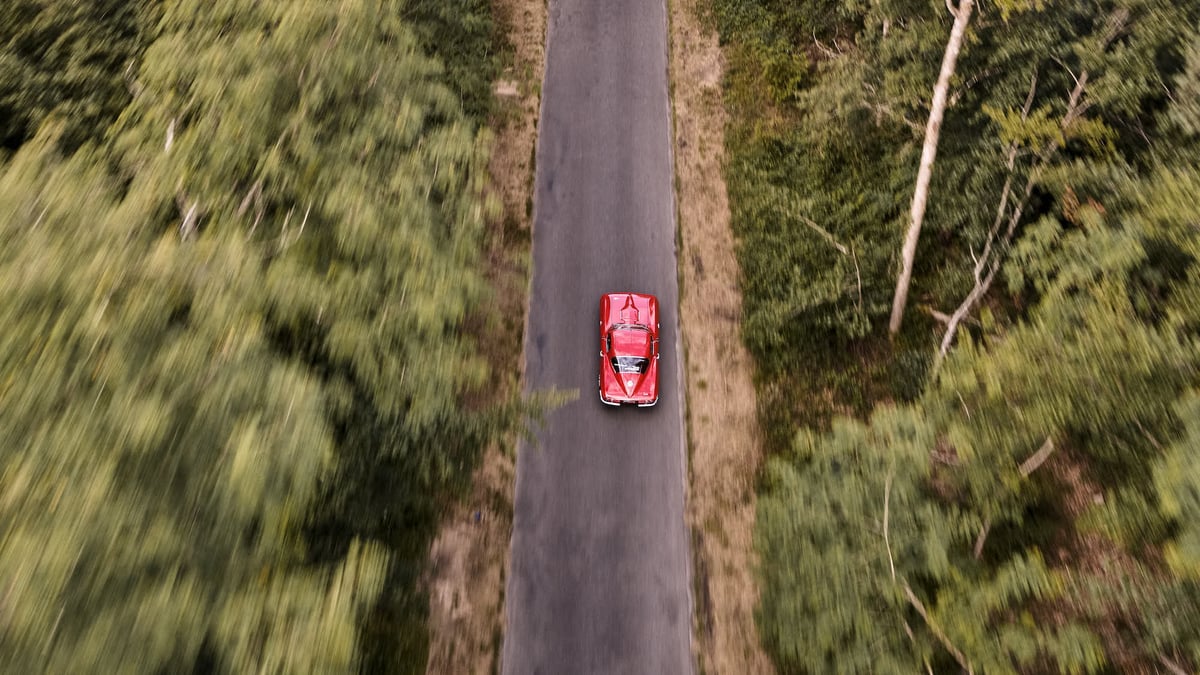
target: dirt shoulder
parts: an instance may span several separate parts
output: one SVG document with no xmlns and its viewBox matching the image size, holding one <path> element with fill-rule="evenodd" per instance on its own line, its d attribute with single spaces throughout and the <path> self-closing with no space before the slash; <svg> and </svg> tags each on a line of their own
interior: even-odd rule
<svg viewBox="0 0 1200 675">
<path fill-rule="evenodd" d="M 740 338 L 741 297 L 728 200 L 723 177 L 725 113 L 722 91 L 723 60 L 716 33 L 701 21 L 698 0 L 669 0 L 671 57 L 678 208 L 680 227 L 681 322 L 686 354 L 686 385 L 690 464 L 688 516 L 693 538 L 696 605 L 695 634 L 701 673 L 771 673 L 774 667 L 761 646 L 754 618 L 758 597 L 752 536 L 755 516 L 755 478 L 761 459 L 751 359 Z"/>
<path fill-rule="evenodd" d="M 429 652 L 426 673 L 455 675 L 498 672 L 503 629 L 504 592 L 512 525 L 512 499 L 515 475 L 513 440 L 508 447 L 489 447 L 475 473 L 469 495 L 446 516 L 431 547 L 426 584 L 429 594 Z M 502 323 L 487 330 L 502 337 L 481 346 L 503 380 L 495 384 L 507 393 L 519 391 L 522 365 L 520 351 L 529 284 L 529 241 L 536 133 L 544 59 L 546 0 L 493 0 L 493 9 L 514 50 L 512 64 L 494 86 L 498 109 L 490 126 L 495 134 L 490 170 L 494 194 L 501 206 L 500 217 L 492 225 L 487 262 L 487 274 Z"/>
</svg>

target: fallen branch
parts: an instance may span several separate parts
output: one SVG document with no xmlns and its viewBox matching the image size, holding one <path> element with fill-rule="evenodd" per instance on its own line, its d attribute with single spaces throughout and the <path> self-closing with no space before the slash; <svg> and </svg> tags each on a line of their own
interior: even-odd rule
<svg viewBox="0 0 1200 675">
<path fill-rule="evenodd" d="M 954 7 L 950 0 L 946 0 L 946 7 L 955 18 L 945 49 L 938 78 L 934 88 L 909 216 L 909 224 L 901 249 L 901 267 L 895 290 L 891 316 L 889 322 L 889 334 L 894 337 L 899 331 L 907 302 L 913 269 L 916 250 L 923 224 L 942 123 L 947 105 L 948 90 L 956 68 L 957 61 L 974 6 L 974 0 L 959 0 L 958 7 Z"/>
<path fill-rule="evenodd" d="M 953 644 L 933 619 L 929 617 L 925 607 L 912 591 L 907 582 L 903 587 L 909 602 L 922 618 L 938 640 L 956 660 L 959 664 L 969 675 L 973 675 L 973 667 L 962 652 Z"/>
<path fill-rule="evenodd" d="M 991 524 L 991 520 L 987 519 L 981 529 L 974 544 L 973 555 L 975 560 L 979 560 L 981 557 L 984 545 L 987 537 L 990 531 Z"/>
<path fill-rule="evenodd" d="M 890 573 L 893 584 L 896 580 L 894 561 L 889 538 L 889 521 L 890 499 L 891 486 L 894 473 L 894 464 L 890 468 L 886 478 L 885 485 L 883 528 L 883 532 L 888 558 Z"/>
<path fill-rule="evenodd" d="M 197 214 L 198 204 L 194 200 L 186 213 L 180 226 L 180 235 L 182 240 L 187 240 L 194 232 L 198 218 Z"/>
<path fill-rule="evenodd" d="M 799 216 L 800 220 L 812 229 L 821 235 L 833 246 L 844 255 L 849 255 L 849 251 L 846 246 L 838 242 L 833 235 L 818 224 L 805 216 Z"/>
<path fill-rule="evenodd" d="M 1041 448 L 1021 464 L 1019 470 L 1023 478 L 1026 478 L 1036 470 L 1046 461 L 1056 448 L 1051 437 L 1048 436 Z"/>
<path fill-rule="evenodd" d="M 822 236 L 825 240 L 842 254 L 851 258 L 855 266 L 858 301 L 858 305 L 861 311 L 862 303 L 862 286 L 861 275 L 856 254 L 853 249 L 841 243 L 827 230 L 814 221 L 800 214 L 799 218 L 804 224 Z"/>
<path fill-rule="evenodd" d="M 1170 671 L 1174 675 L 1188 675 L 1187 671 L 1181 666 L 1161 653 L 1158 657 L 1159 662 Z"/>
</svg>

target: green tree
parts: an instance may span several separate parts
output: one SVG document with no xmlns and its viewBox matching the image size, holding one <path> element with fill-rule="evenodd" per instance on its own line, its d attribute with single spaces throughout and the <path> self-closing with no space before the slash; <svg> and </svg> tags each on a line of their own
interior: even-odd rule
<svg viewBox="0 0 1200 675">
<path fill-rule="evenodd" d="M 0 574 L 16 581 L 1 618 L 0 661 L 22 672 L 175 672 L 201 665 L 220 671 L 336 672 L 418 669 L 424 665 L 416 574 L 434 513 L 470 471 L 481 447 L 512 423 L 511 406 L 487 408 L 466 401 L 489 377 L 466 322 L 486 311 L 487 290 L 478 263 L 489 205 L 483 197 L 488 140 L 405 20 L 403 2 L 275 3 L 172 1 L 162 3 L 160 23 L 131 84 L 137 93 L 101 143 L 62 158 L 63 126 L 49 123 L 13 157 L 0 180 L 0 319 L 6 323 L 0 359 L 0 517 L 10 526 L 0 544 Z M 380 629 L 386 618 L 399 615 L 401 631 Z"/>
<path fill-rule="evenodd" d="M 11 0 L 0 7 L 0 147 L 13 151 L 35 134 L 42 121 L 53 115 L 64 126 L 59 138 L 70 149 L 90 139 L 98 139 L 132 97 L 129 88 L 131 73 L 142 50 L 150 40 L 159 2 L 127 2 L 120 0 L 99 0 L 92 2 L 56 2 L 52 0 Z"/>
<path fill-rule="evenodd" d="M 995 566 L 982 564 L 971 552 L 983 519 L 946 484 L 945 468 L 932 460 L 930 450 L 939 443 L 937 424 L 914 409 L 882 409 L 867 426 L 854 422 L 838 422 L 827 437 L 803 437 L 796 446 L 801 462 L 797 468 L 777 460 L 770 465 L 766 495 L 760 500 L 756 541 L 763 556 L 765 589 L 760 616 L 766 639 L 784 672 L 884 672 L 948 671 L 1013 672 L 1047 658 L 1068 672 L 1095 671 L 1104 661 L 1099 641 L 1074 622 L 1037 628 L 1022 608 L 1032 601 L 1049 602 L 1063 595 L 1063 578 L 1048 569 L 1036 550 L 1018 554 Z"/>
<path fill-rule="evenodd" d="M 291 663 L 290 671 L 346 670 L 354 663 L 355 620 L 380 589 L 385 559 L 379 551 L 360 546 L 337 567 L 307 569 L 294 532 L 315 498 L 318 481 L 330 462 L 331 443 L 318 382 L 272 351 L 260 314 L 263 290 L 257 256 L 240 238 L 210 238 L 183 246 L 173 233 L 129 226 L 154 220 L 135 203 L 123 202 L 87 152 L 63 163 L 55 159 L 51 136 L 22 151 L 0 183 L 0 203 L 11 216 L 3 221 L 4 339 L 3 437 L 4 521 L 10 525 L 0 550 L 0 566 L 11 581 L 1 661 L 22 672 L 146 672 L 190 663 L 204 646 L 235 669 Z"/>
<path fill-rule="evenodd" d="M 882 643 L 899 670 L 924 667 L 928 659 L 951 657 L 940 666 L 1001 673 L 1053 662 L 1059 670 L 1093 672 L 1107 663 L 1125 670 L 1169 663 L 1185 671 L 1195 658 L 1196 560 L 1188 514 L 1195 500 L 1189 467 L 1200 366 L 1195 295 L 1200 236 L 1196 231 L 1195 170 L 1163 170 L 1139 180 L 1121 179 L 1110 184 L 1112 213 L 1093 206 L 1081 208 L 1074 228 L 1046 218 L 1031 229 L 1014 257 L 1024 274 L 1011 282 L 1034 288 L 1039 299 L 1026 320 L 982 342 L 965 342 L 953 352 L 932 388 L 910 408 L 876 413 L 869 425 L 837 421 L 828 436 L 801 435 L 788 466 L 774 466 L 760 510 L 758 537 L 764 572 L 763 630 L 783 665 L 799 672 L 857 663 Z M 904 554 L 913 539 L 939 555 L 913 559 Z M 840 626 L 838 634 L 799 628 L 799 617 L 816 626 Z M 846 661 L 833 661 L 839 646 L 851 645 Z M 1164 555 L 1171 571 L 1157 568 Z M 862 604 L 870 611 L 846 611 Z"/>
<path fill-rule="evenodd" d="M 944 2 L 898 1 L 879 3 L 804 2 L 785 9 L 773 3 L 716 3 L 724 37 L 732 43 L 730 106 L 734 121 L 727 172 L 745 293 L 745 337 L 766 377 L 773 427 L 794 419 L 825 424 L 835 410 L 868 415 L 872 400 L 919 396 L 938 349 L 930 350 L 930 333 L 951 341 L 962 323 L 974 330 L 980 306 L 987 306 L 990 320 L 1006 321 L 1020 314 L 1027 298 L 995 297 L 990 279 L 1002 279 L 1009 250 L 1027 226 L 1050 214 L 1069 224 L 1078 206 L 1100 197 L 1085 191 L 1084 179 L 1104 166 L 1136 173 L 1167 146 L 1147 144 L 1159 135 L 1159 115 L 1169 101 L 1171 80 L 1181 67 L 1183 38 L 1198 17 L 1195 8 L 1161 1 L 1111 2 L 1098 6 L 1016 3 L 974 17 L 949 87 L 938 152 L 920 246 L 915 255 L 909 328 L 891 346 L 878 338 L 893 301 L 898 242 L 911 197 L 937 66 L 944 53 L 949 20 Z M 805 54 L 797 88 L 772 106 L 760 105 L 771 85 L 753 76 L 768 66 L 762 56 L 784 49 Z M 798 367 L 821 363 L 820 377 Z M 785 445 L 787 431 L 771 434 Z"/>
<path fill-rule="evenodd" d="M 872 409 L 897 389 L 868 392 L 854 410 L 870 422 L 834 418 L 828 433 L 803 430 L 767 471 L 756 533 L 764 585 L 759 626 L 783 671 L 1079 672 L 1194 669 L 1197 663 L 1195 547 L 1189 521 L 1195 491 L 1190 470 L 1200 369 L 1200 245 L 1196 138 L 1186 121 L 1194 101 L 1177 95 L 1193 85 L 1196 10 L 1147 1 L 1088 7 L 1053 4 L 1005 17 L 984 13 L 961 57 L 931 194 L 928 222 L 937 242 L 918 263 L 914 292 L 931 316 L 921 331 L 946 323 L 965 326 L 936 375 L 909 390 L 912 404 Z M 825 373 L 846 361 L 807 361 L 815 335 L 863 351 L 879 372 L 901 369 L 893 360 L 924 347 L 902 333 L 894 351 L 865 349 L 867 330 L 815 304 L 794 313 L 762 301 L 822 289 L 848 306 L 871 293 L 880 241 L 896 239 L 874 223 L 829 222 L 811 209 L 837 207 L 865 175 L 903 176 L 868 166 L 915 159 L 904 133 L 920 103 L 906 94 L 934 62 L 921 27 L 894 2 L 858 7 L 855 41 L 833 34 L 808 88 L 793 98 L 802 115 L 733 137 L 767 187 L 736 182 L 748 173 L 734 153 L 735 216 L 747 228 L 741 253 L 749 295 L 745 332 L 771 375 L 804 365 L 805 385 L 821 391 L 865 386 L 859 377 Z M 835 241 L 857 252 L 862 286 L 825 282 Z M 803 140 L 810 169 L 795 168 L 789 151 L 760 152 L 762 138 L 785 148 L 786 135 Z M 794 374 L 765 381 L 776 391 L 786 391 L 799 379 Z M 769 232 L 784 270 L 766 254 L 760 229 Z M 826 256 L 804 257 L 804 239 Z M 758 284 L 775 273 L 779 290 Z M 938 308 L 958 305 L 953 317 Z"/>
</svg>

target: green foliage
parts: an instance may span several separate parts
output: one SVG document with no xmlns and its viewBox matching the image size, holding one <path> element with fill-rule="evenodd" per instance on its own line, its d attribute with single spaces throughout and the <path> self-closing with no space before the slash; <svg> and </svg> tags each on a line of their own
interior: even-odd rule
<svg viewBox="0 0 1200 675">
<path fill-rule="evenodd" d="M 800 435 L 792 462 L 775 461 L 761 502 L 757 539 L 764 564 L 763 632 L 785 671 L 826 670 L 830 663 L 850 669 L 880 644 L 885 669 L 920 669 L 927 659 L 953 654 L 946 642 L 981 672 L 1015 672 L 1033 664 L 1055 663 L 1062 672 L 1094 672 L 1106 665 L 1157 661 L 1161 656 L 1188 663 L 1197 650 L 1192 626 L 1200 612 L 1194 588 L 1200 557 L 1191 523 L 1200 504 L 1193 474 L 1196 420 L 1200 418 L 1194 387 L 1200 382 L 1200 351 L 1195 330 L 1200 304 L 1194 302 L 1199 206 L 1186 199 L 1196 171 L 1167 171 L 1122 185 L 1138 198 L 1112 199 L 1125 207 L 1115 214 L 1092 212 L 1068 233 L 1045 220 L 1036 229 L 1039 254 L 1021 253 L 1039 264 L 1033 281 L 1039 299 L 1026 320 L 980 343 L 966 342 L 949 358 L 938 379 L 913 407 L 877 412 L 869 424 L 836 421 L 828 436 Z M 946 640 L 908 638 L 885 591 L 911 583 Z M 888 575 L 882 574 L 884 501 L 890 510 Z M 1099 627 L 1119 622 L 1126 632 L 1120 642 L 1101 642 Z M 840 626 L 837 638 L 796 627 L 801 615 L 809 624 Z M 909 536 L 938 554 L 914 559 L 904 553 Z M 1148 279 L 1158 284 L 1147 314 L 1137 302 L 1146 298 Z M 1092 572 L 1103 560 L 1119 561 L 1103 576 Z M 1156 573 L 1160 546 L 1172 570 Z M 835 660 L 834 646 L 850 644 L 845 662 Z M 859 614 L 845 608 L 864 602 L 871 610 Z M 1088 485 L 1099 486 L 1099 503 L 1090 500 Z M 926 515 L 918 528 L 906 520 Z"/>
<path fill-rule="evenodd" d="M 461 98 L 463 109 L 470 118 L 483 119 L 491 108 L 491 88 L 500 70 L 500 55 L 505 47 L 503 35 L 492 18 L 490 4 L 487 0 L 404 0 L 401 15 L 414 31 L 423 50 L 445 64 L 447 82 Z"/>
<path fill-rule="evenodd" d="M 985 12 L 972 25 L 951 91 L 916 268 L 908 334 L 890 349 L 876 345 L 891 304 L 901 234 L 907 218 L 930 98 L 951 19 L 942 2 L 802 2 L 783 7 L 766 0 L 748 3 L 716 1 L 715 10 L 725 40 L 736 44 L 730 75 L 731 144 L 727 170 L 745 294 L 745 336 L 766 381 L 780 381 L 779 390 L 813 389 L 772 403 L 798 415 L 830 392 L 842 407 L 863 410 L 836 387 L 824 386 L 849 366 L 838 354 L 865 353 L 916 363 L 927 360 L 906 352 L 934 350 L 929 312 L 950 313 L 974 285 L 971 267 L 993 229 L 1003 199 L 1006 217 L 1024 197 L 1017 232 L 1046 215 L 1069 227 L 1075 211 L 1059 207 L 1109 197 L 1111 183 L 1077 185 L 1067 174 L 1100 164 L 1138 168 L 1158 151 L 1143 140 L 1159 126 L 1153 113 L 1167 107 L 1166 85 L 1184 65 L 1178 54 L 1198 11 L 1160 0 L 1048 8 L 1039 3 L 1005 3 L 1003 21 Z M 807 71 L 786 77 L 795 92 L 776 91 L 783 81 L 771 78 L 779 54 L 804 54 Z M 890 369 L 859 365 L 860 371 L 876 373 L 865 387 L 889 399 Z M 1008 307 L 990 307 L 1002 326 L 1013 316 Z M 1076 110 L 1068 111 L 1071 94 L 1082 80 Z M 1006 165 L 1009 147 L 1018 151 L 1011 173 Z M 895 394 L 912 391 L 907 375 Z M 827 363 L 815 379 L 808 367 Z M 776 105 L 764 108 L 759 101 L 768 95 Z"/>
<path fill-rule="evenodd" d="M 1162 500 L 1163 514 L 1178 523 L 1181 529 L 1178 537 L 1167 549 L 1167 558 L 1179 576 L 1195 581 L 1200 578 L 1200 491 L 1200 394 L 1195 392 L 1181 400 L 1176 413 L 1185 423 L 1184 435 L 1167 453 L 1155 471 L 1155 483 Z"/>
<path fill-rule="evenodd" d="M 385 556 L 376 548 L 359 546 L 339 565 L 306 569 L 294 535 L 333 450 L 318 380 L 273 352 L 261 320 L 263 293 L 257 255 L 240 237 L 208 238 L 185 246 L 169 233 L 139 232 L 131 224 L 152 222 L 153 217 L 121 198 L 85 151 L 59 165 L 49 137 L 20 152 L 0 185 L 0 203 L 11 216 L 3 222 L 5 295 L 0 310 L 5 319 L 3 421 L 4 521 L 11 524 L 0 552 L 0 565 L 14 582 L 2 660 L 20 672 L 142 672 L 193 661 L 204 643 L 233 668 L 262 663 L 312 672 L 349 669 L 354 661 L 355 620 L 380 590 Z"/>
<path fill-rule="evenodd" d="M 1174 105 L 1171 106 L 1168 116 L 1172 123 L 1185 134 L 1192 137 L 1200 136 L 1200 31 L 1194 31 L 1185 53 L 1186 67 L 1179 75 L 1175 84 Z"/>
<path fill-rule="evenodd" d="M 983 522 L 979 514 L 943 498 L 930 484 L 941 480 L 927 450 L 937 442 L 936 424 L 915 409 L 879 410 L 869 425 L 838 421 L 827 437 L 804 436 L 797 444 L 799 467 L 777 460 L 768 468 L 767 492 L 759 502 L 757 542 L 764 561 L 765 584 L 760 617 L 766 640 L 784 672 L 915 672 L 932 665 L 938 673 L 953 668 L 955 661 L 944 646 L 949 641 L 981 672 L 1014 672 L 1041 659 L 1052 659 L 1065 672 L 1096 672 L 1104 661 L 1099 641 L 1079 625 L 1067 622 L 1044 631 L 1021 609 L 1029 603 L 1054 601 L 1065 591 L 1062 580 L 1045 565 L 1037 551 L 1017 555 L 996 566 L 982 565 L 970 558 L 971 545 Z"/>
<path fill-rule="evenodd" d="M 487 289 L 479 267 L 484 221 L 492 209 L 483 197 L 488 139 L 445 81 L 446 69 L 424 51 L 401 2 L 275 3 L 164 1 L 155 39 L 130 77 L 137 93 L 100 145 L 87 144 L 65 159 L 58 151 L 73 126 L 49 123 L 14 156 L 0 180 L 0 319 L 8 326 L 0 338 L 0 520 L 9 525 L 0 544 L 0 575 L 14 581 L 5 602 L 0 662 L 19 672 L 185 672 L 201 666 L 221 672 L 327 672 L 413 670 L 424 667 L 423 603 L 416 585 L 437 508 L 468 476 L 481 447 L 513 424 L 516 402 L 487 408 L 465 402 L 490 376 L 465 325 L 487 307 Z M 474 15 L 459 17 L 462 26 L 489 23 Z"/>
<path fill-rule="evenodd" d="M 777 460 L 768 468 L 767 492 L 759 501 L 756 541 L 763 559 L 764 589 L 760 617 L 764 639 L 785 672 L 912 672 L 934 649 L 925 638 L 911 643 L 903 630 L 906 608 L 901 586 L 911 570 L 935 567 L 947 570 L 945 554 L 950 542 L 922 538 L 923 531 L 954 537 L 953 531 L 963 529 L 952 516 L 932 507 L 919 490 L 925 467 L 911 456 L 930 441 L 925 421 L 903 411 L 879 414 L 880 425 L 870 430 L 855 422 L 838 423 L 826 440 L 802 436 L 796 447 L 804 462 L 797 468 Z M 888 508 L 887 541 L 884 534 L 884 508 Z"/>
<path fill-rule="evenodd" d="M 148 40 L 158 5 L 157 1 L 134 3 L 118 0 L 98 0 L 90 2 L 57 2 L 53 0 L 11 0 L 0 7 L 0 147 L 15 151 L 35 133 L 45 119 L 55 116 L 63 126 L 60 137 L 63 144 L 72 149 L 87 140 L 100 138 L 104 130 L 129 101 L 127 76 Z"/>
<path fill-rule="evenodd" d="M 717 0 L 716 13 L 735 57 L 729 76 L 730 144 L 727 171 L 745 300 L 744 335 L 759 365 L 762 417 L 780 455 L 768 463 L 756 530 L 763 586 L 758 625 L 782 672 L 953 672 L 967 662 L 975 672 L 1122 672 L 1174 664 L 1186 672 L 1198 663 L 1195 500 L 1193 442 L 1200 368 L 1200 176 L 1192 115 L 1196 34 L 1200 8 L 1153 0 L 1093 4 L 1003 3 L 974 17 L 950 92 L 905 332 L 886 344 L 881 338 L 932 88 L 951 20 L 942 2 L 801 2 L 789 7 Z M 998 282 L 959 328 L 958 341 L 932 382 L 925 377 L 945 324 L 921 316 L 952 312 L 977 282 L 972 268 L 989 242 Z M 809 57 L 794 94 L 779 97 L 759 75 L 781 44 Z M 752 106 L 770 94 L 774 107 Z"/>
</svg>

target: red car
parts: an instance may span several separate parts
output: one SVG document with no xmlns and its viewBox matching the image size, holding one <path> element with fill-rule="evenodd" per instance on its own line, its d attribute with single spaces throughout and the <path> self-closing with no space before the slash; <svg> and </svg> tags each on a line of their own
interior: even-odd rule
<svg viewBox="0 0 1200 675">
<path fill-rule="evenodd" d="M 634 293 L 612 293 L 602 296 L 600 304 L 600 373 L 598 379 L 599 394 L 602 402 L 609 405 L 635 404 L 641 407 L 654 406 L 658 400 L 659 323 L 658 302 L 654 295 Z"/>
</svg>

